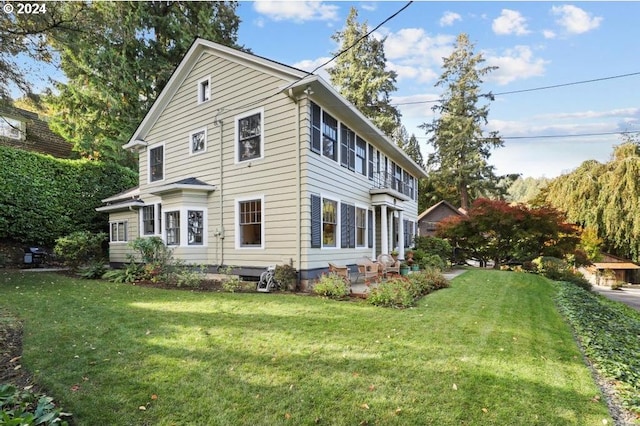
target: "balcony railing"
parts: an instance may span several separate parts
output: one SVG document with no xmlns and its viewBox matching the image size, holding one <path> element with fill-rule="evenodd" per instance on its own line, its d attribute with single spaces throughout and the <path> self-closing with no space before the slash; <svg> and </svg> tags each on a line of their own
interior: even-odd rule
<svg viewBox="0 0 640 426">
<path fill-rule="evenodd" d="M 374 173 L 373 181 L 374 189 L 388 189 L 396 191 L 409 197 L 414 200 L 415 188 L 403 181 L 399 178 L 390 173 Z"/>
</svg>

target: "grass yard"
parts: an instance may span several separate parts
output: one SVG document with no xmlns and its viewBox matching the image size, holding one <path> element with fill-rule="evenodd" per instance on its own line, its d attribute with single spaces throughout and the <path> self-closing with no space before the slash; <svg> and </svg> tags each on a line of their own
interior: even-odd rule
<svg viewBox="0 0 640 426">
<path fill-rule="evenodd" d="M 77 280 L 56 274 L 0 272 L 0 309 L 23 320 L 24 328 L 22 363 L 75 420 L 78 425 L 360 425 L 597 425 L 614 424 L 568 328 L 553 305 L 554 286 L 540 276 L 496 271 L 469 271 L 454 280 L 451 288 L 438 291 L 422 299 L 414 309 L 398 310 L 373 307 L 361 300 L 338 302 L 302 295 L 205 293 L 147 288 L 96 281 Z"/>
</svg>

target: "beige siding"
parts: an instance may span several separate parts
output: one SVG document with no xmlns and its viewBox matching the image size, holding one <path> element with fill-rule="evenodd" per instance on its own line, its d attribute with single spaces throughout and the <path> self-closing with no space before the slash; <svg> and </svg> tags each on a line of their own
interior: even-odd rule
<svg viewBox="0 0 640 426">
<path fill-rule="evenodd" d="M 127 254 L 132 253 L 128 245 L 128 241 L 135 239 L 138 235 L 139 230 L 138 221 L 138 216 L 137 211 L 133 211 L 125 210 L 127 211 L 113 212 L 109 214 L 110 225 L 113 222 L 120 222 L 124 221 L 127 222 L 127 242 L 110 242 L 109 247 L 109 258 L 111 262 L 127 262 Z"/>
<path fill-rule="evenodd" d="M 145 139 L 150 145 L 163 143 L 165 147 L 165 175 L 163 181 L 149 184 L 147 180 L 148 155 L 146 151 L 140 154 L 141 197 L 145 202 L 151 189 L 192 176 L 218 188 L 214 192 L 199 194 L 207 210 L 206 224 L 207 244 L 200 248 L 180 246 L 173 252 L 188 262 L 262 267 L 296 258 L 295 225 L 297 219 L 295 146 L 297 139 L 295 120 L 295 104 L 288 96 L 277 92 L 288 82 L 267 73 L 209 54 L 204 54 L 182 84 Z M 264 249 L 236 249 L 236 201 L 251 196 L 264 197 Z M 255 110 L 262 110 L 264 135 L 263 158 L 241 163 L 236 163 L 235 130 L 235 117 Z M 190 154 L 189 133 L 203 128 L 207 129 L 207 152 L 194 155 Z M 198 200 L 163 194 L 162 213 L 188 205 L 196 205 Z M 211 75 L 211 100 L 201 104 L 197 103 L 198 81 Z"/>
</svg>

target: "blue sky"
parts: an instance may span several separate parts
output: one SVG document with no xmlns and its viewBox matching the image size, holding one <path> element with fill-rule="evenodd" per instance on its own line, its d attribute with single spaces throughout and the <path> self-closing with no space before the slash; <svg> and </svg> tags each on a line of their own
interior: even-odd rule
<svg viewBox="0 0 640 426">
<path fill-rule="evenodd" d="M 433 120 L 432 103 L 415 103 L 439 99 L 440 92 L 434 85 L 441 72 L 442 57 L 450 55 L 457 34 L 467 33 L 488 64 L 500 67 L 486 77 L 482 92 L 502 93 L 618 76 L 640 72 L 640 27 L 636 24 L 640 11 L 640 2 L 437 2 L 417 1 L 377 31 L 376 37 L 386 37 L 385 50 L 389 67 L 398 73 L 397 90 L 391 100 L 399 105 L 404 126 L 420 139 L 425 156 L 429 151 L 425 133 L 416 126 Z M 554 177 L 573 169 L 589 158 L 604 162 L 609 161 L 613 146 L 621 142 L 620 135 L 582 136 L 567 136 L 640 130 L 640 74 L 589 83 L 496 96 L 490 107 L 488 130 L 498 130 L 505 139 L 505 146 L 494 151 L 490 161 L 500 173 L 520 173 L 524 176 Z M 259 1 L 239 3 L 238 13 L 242 20 L 239 32 L 239 43 L 261 56 L 304 69 L 311 70 L 331 57 L 338 47 L 330 36 L 342 28 L 351 7 L 357 8 L 360 22 L 366 21 L 372 29 L 407 3 L 395 1 L 379 2 Z M 327 72 L 320 70 L 319 74 L 328 80 Z M 556 136 L 539 138 L 533 136 Z"/>
</svg>

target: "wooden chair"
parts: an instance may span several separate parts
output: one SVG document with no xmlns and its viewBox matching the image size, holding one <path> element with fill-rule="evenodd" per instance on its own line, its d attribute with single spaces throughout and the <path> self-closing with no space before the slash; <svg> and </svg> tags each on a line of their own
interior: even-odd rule
<svg viewBox="0 0 640 426">
<path fill-rule="evenodd" d="M 364 257 L 358 260 L 357 264 L 358 268 L 358 279 L 363 276 L 365 284 L 369 284 L 372 279 L 378 280 L 380 272 L 379 269 L 379 265 L 368 258 Z"/>
<path fill-rule="evenodd" d="M 346 266 L 340 266 L 336 265 L 333 263 L 329 262 L 329 272 L 337 274 L 339 276 L 343 277 L 346 281 L 350 283 L 349 268 Z"/>
<path fill-rule="evenodd" d="M 385 278 L 389 273 L 394 273 L 399 275 L 400 271 L 400 261 L 393 259 L 393 257 L 387 254 L 380 254 L 377 259 L 380 266 L 382 270 L 382 274 Z"/>
</svg>

